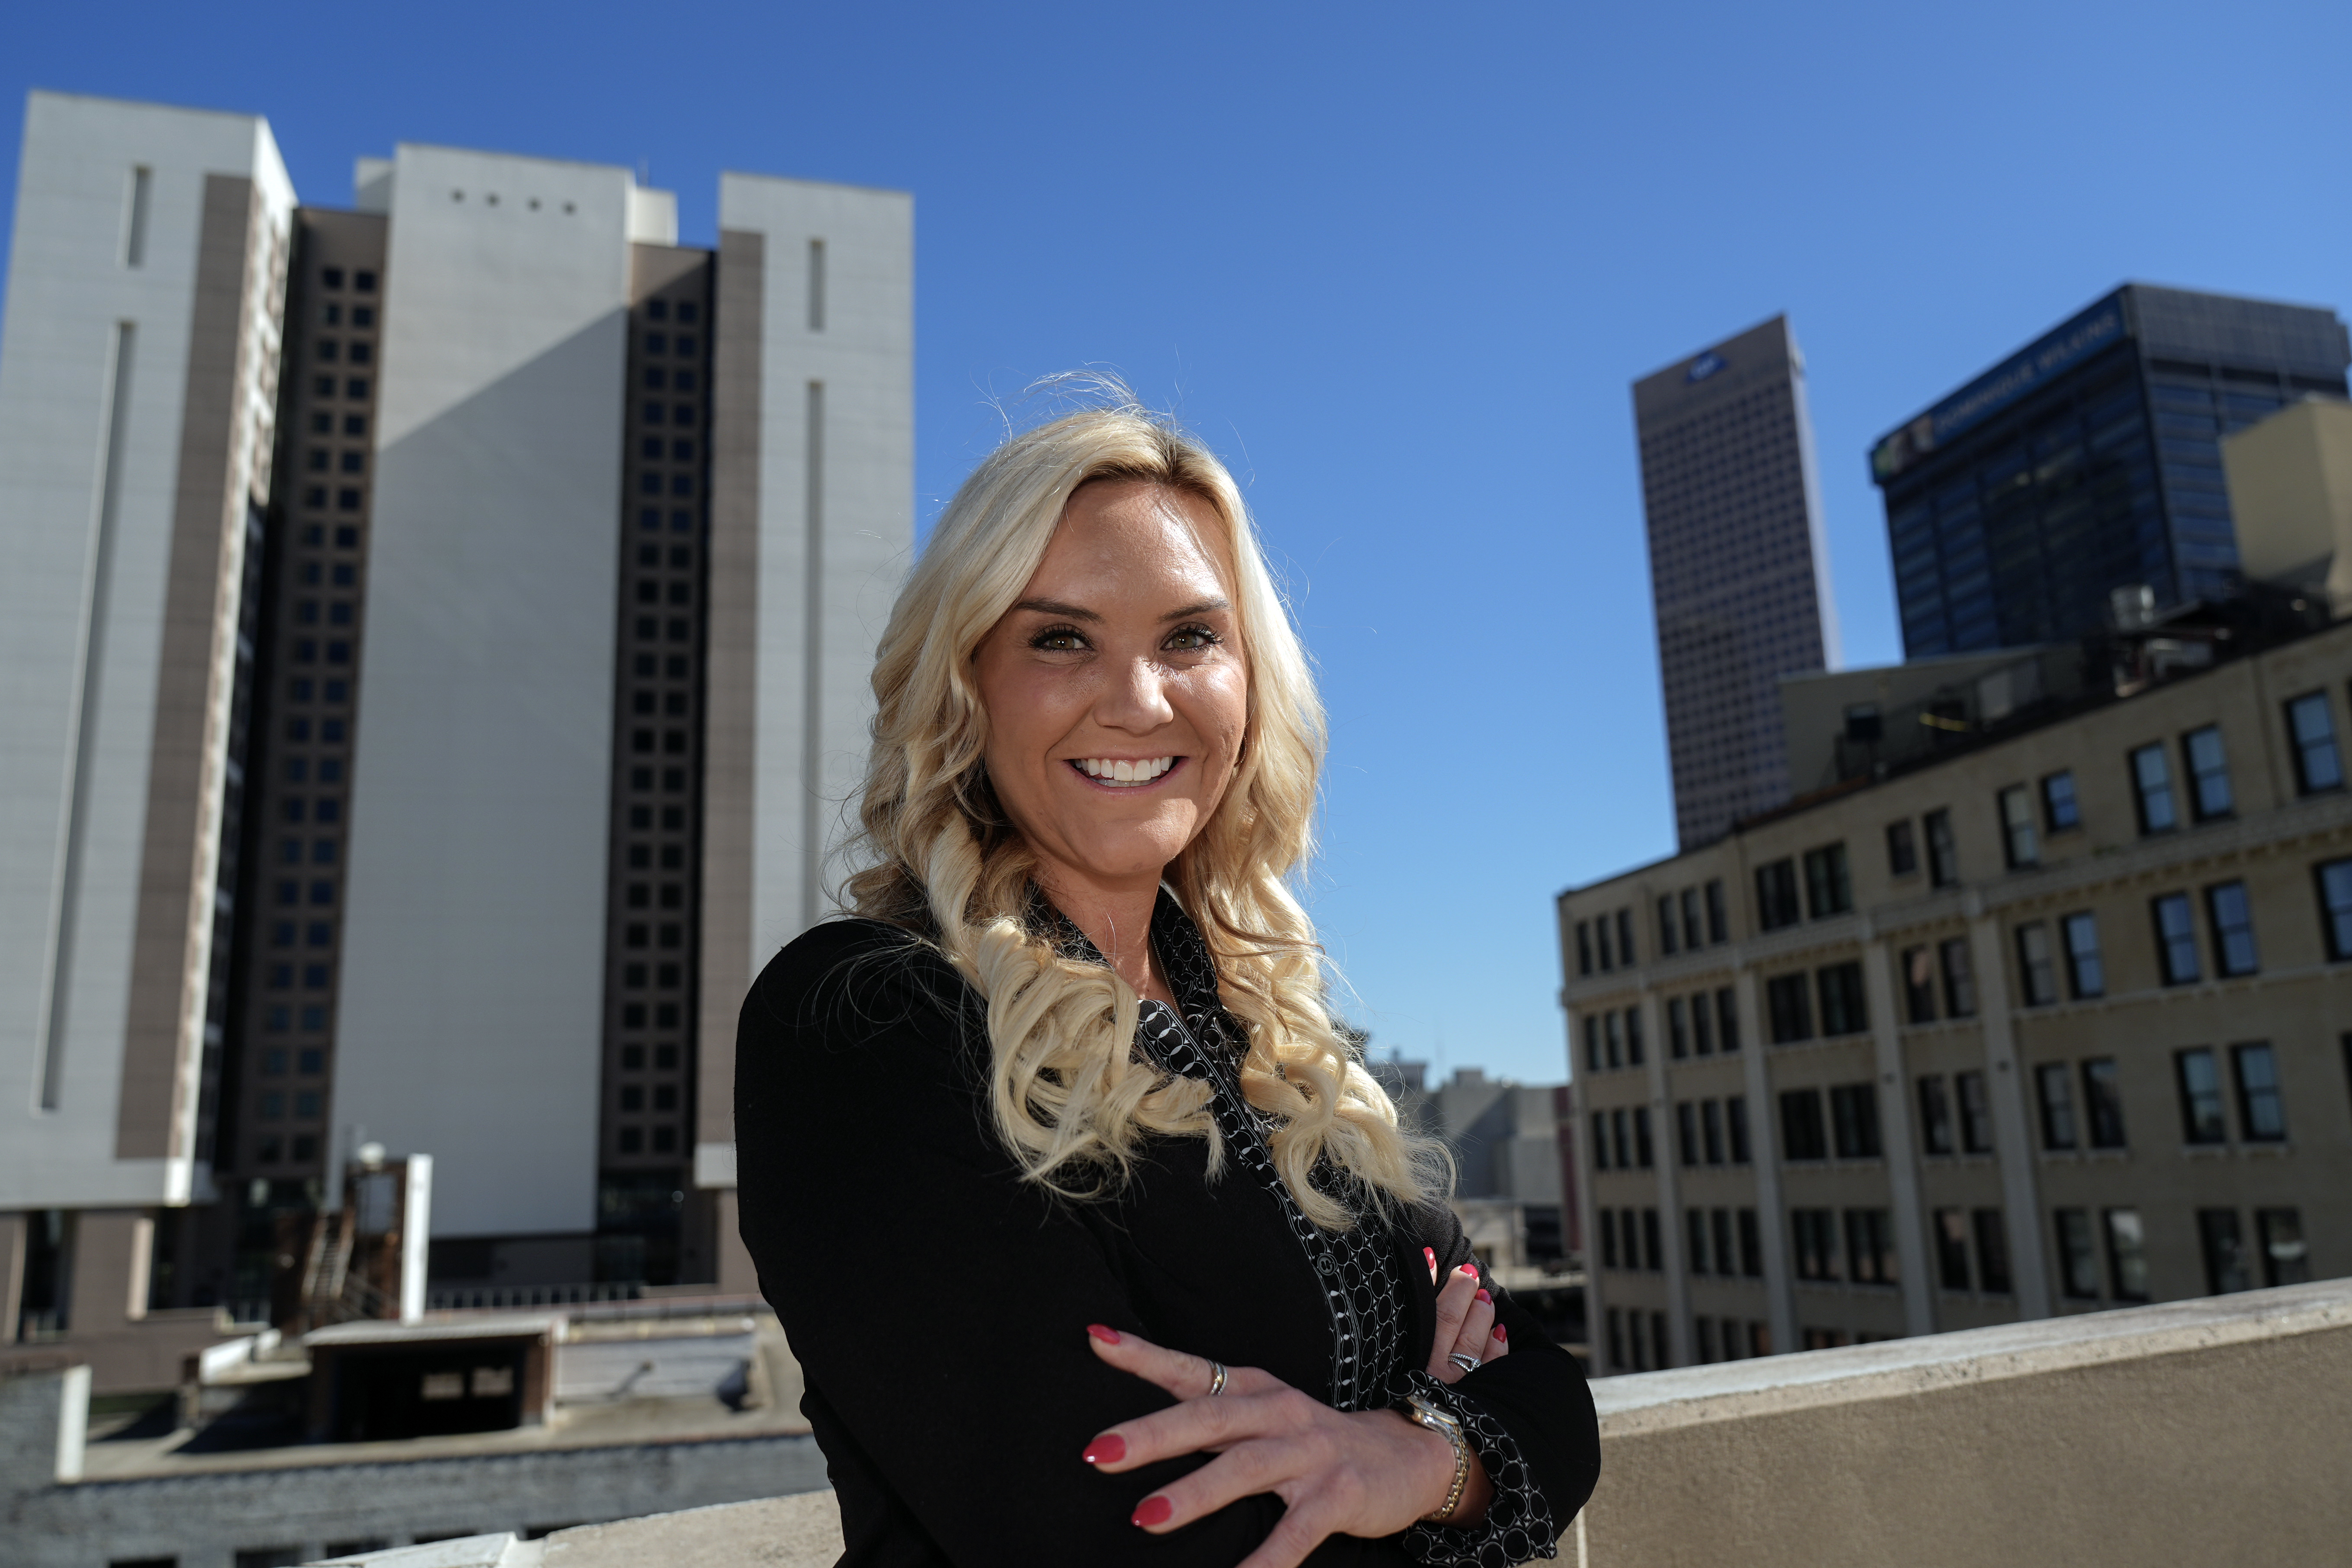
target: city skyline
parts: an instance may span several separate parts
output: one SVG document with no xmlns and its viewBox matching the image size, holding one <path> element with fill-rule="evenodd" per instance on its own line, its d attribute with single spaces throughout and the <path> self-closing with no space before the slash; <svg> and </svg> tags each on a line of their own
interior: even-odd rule
<svg viewBox="0 0 2352 1568">
<path fill-rule="evenodd" d="M 2259 120 L 2281 100 L 2326 101 L 2352 17 L 2302 6 L 2279 28 L 2223 30 L 2185 5 L 2139 15 L 2132 27 L 1998 8 L 1964 39 L 1922 16 L 1873 26 L 1738 12 L 1569 20 L 1530 8 L 1433 34 L 1397 13 L 1370 13 L 1339 37 L 1299 20 L 1213 9 L 1180 41 L 1121 20 L 1073 28 L 1047 11 L 1011 19 L 729 14 L 730 47 L 698 64 L 695 92 L 654 84 L 643 18 L 565 27 L 428 6 L 388 17 L 323 16 L 237 38 L 169 9 L 32 17 L 0 73 L 14 102 L 30 86 L 269 112 L 308 199 L 346 201 L 349 153 L 387 153 L 396 138 L 645 167 L 644 183 L 679 190 L 681 239 L 710 244 L 722 163 L 915 191 L 925 213 L 918 241 L 918 527 L 1003 427 L 991 402 L 1074 363 L 1114 365 L 1233 458 L 1296 595 L 1333 712 L 1335 742 L 1314 909 L 1378 1045 L 1544 1082 L 1562 1068 L 1546 913 L 1551 893 L 1670 850 L 1672 820 L 1626 383 L 1689 347 L 1785 310 L 1804 333 L 1840 627 L 1855 663 L 1898 657 L 1884 518 L 1864 460 L 1871 440 L 2125 279 L 2344 308 L 2352 217 L 2306 194 L 2329 188 L 2322 151 L 2292 139 L 2254 157 L 2172 111 L 2148 84 L 2195 89 L 2215 115 Z M 1111 198 L 1150 155 L 1046 109 L 1108 70 L 1137 100 L 1166 105 L 1176 197 L 1199 221 L 1171 225 L 1167 203 Z M 2020 184 L 2013 173 L 2073 147 L 2098 166 L 2095 179 Z M 1470 769 L 1439 738 L 1522 751 L 1509 769 Z M 1396 910 L 1467 907 L 1475 921 L 1399 921 Z M 1917 152 L 1974 129 L 1923 178 Z M 1416 543 L 1432 531 L 1483 548 L 1433 553 Z M 1998 213 L 2009 243 L 1954 216 Z M 1893 65 L 1930 55 L 1943 64 L 1925 78 Z"/>
</svg>

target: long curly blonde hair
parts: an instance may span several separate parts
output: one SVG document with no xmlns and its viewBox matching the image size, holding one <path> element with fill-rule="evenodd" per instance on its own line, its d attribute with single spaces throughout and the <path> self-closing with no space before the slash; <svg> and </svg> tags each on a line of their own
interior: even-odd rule
<svg viewBox="0 0 2352 1568">
<path fill-rule="evenodd" d="M 1270 1150 L 1295 1202 L 1319 1226 L 1345 1230 L 1369 1207 L 1426 1202 L 1451 1184 L 1443 1149 L 1400 1128 L 1394 1106 L 1339 1032 L 1328 1005 L 1321 948 L 1287 880 L 1307 858 L 1326 723 L 1307 662 L 1233 477 L 1211 453 L 1168 420 L 1129 400 L 1070 415 L 1007 439 L 972 472 L 945 510 L 893 610 L 872 679 L 878 707 L 853 855 L 866 866 L 845 887 L 856 912 L 900 925 L 934 945 L 985 1001 L 992 1059 L 989 1102 L 996 1129 L 1029 1180 L 1076 1199 L 1106 1196 L 1124 1184 L 1144 1134 L 1205 1137 L 1213 1173 L 1223 1156 L 1202 1083 L 1163 1074 L 1132 1051 L 1140 999 L 1108 966 L 1065 958 L 1027 920 L 1036 859 L 996 803 L 982 765 L 989 724 L 973 680 L 973 654 L 1036 572 L 1071 494 L 1089 480 L 1139 480 L 1201 498 L 1222 521 L 1247 673 L 1247 736 L 1235 773 L 1216 809 L 1165 877 L 1209 942 L 1225 1005 L 1247 1034 L 1242 1089 L 1273 1121 Z M 1353 1181 L 1309 1180 L 1323 1158 Z"/>
</svg>

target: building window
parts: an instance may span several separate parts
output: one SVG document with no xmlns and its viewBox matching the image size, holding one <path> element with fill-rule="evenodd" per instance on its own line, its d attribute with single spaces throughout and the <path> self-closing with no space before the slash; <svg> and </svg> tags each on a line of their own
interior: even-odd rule
<svg viewBox="0 0 2352 1568">
<path fill-rule="evenodd" d="M 1713 1001 L 1710 992 L 1701 991 L 1689 997 L 1688 1013 L 1695 1053 L 1702 1058 L 1714 1053 Z"/>
<path fill-rule="evenodd" d="M 1680 1101 L 1675 1106 L 1678 1159 L 1683 1167 L 1695 1167 L 1699 1163 L 1698 1121 L 1696 1105 L 1691 1101 Z"/>
<path fill-rule="evenodd" d="M 1704 931 L 1701 921 L 1697 889 L 1685 889 L 1679 896 L 1681 913 L 1682 931 L 1685 946 L 1691 951 L 1696 951 L 1703 945 Z"/>
<path fill-rule="evenodd" d="M 1911 820 L 1904 819 L 1888 825 L 1885 830 L 1890 876 L 1899 878 L 1915 874 L 1919 869 L 1915 831 Z"/>
<path fill-rule="evenodd" d="M 2044 816 L 2050 833 L 2059 833 L 2080 826 L 2079 804 L 2071 771 L 2062 771 L 2046 776 L 2040 782 Z"/>
<path fill-rule="evenodd" d="M 1958 1107 L 1962 1150 L 1969 1153 L 1990 1153 L 1994 1148 L 1993 1126 L 1984 1073 L 1979 1069 L 1955 1075 L 1955 1085 Z"/>
<path fill-rule="evenodd" d="M 1598 968 L 1604 973 L 1612 971 L 1615 967 L 1611 924 L 1608 916 L 1604 915 L 1593 921 Z"/>
<path fill-rule="evenodd" d="M 2300 794 L 2307 795 L 2341 788 L 2345 781 L 2329 696 L 2324 689 L 2297 698 L 2285 704 Z"/>
<path fill-rule="evenodd" d="M 1801 1280 L 1826 1281 L 1837 1279 L 1837 1244 L 1834 1211 L 1824 1208 L 1791 1209 L 1791 1225 L 1794 1240 L 1795 1274 Z"/>
<path fill-rule="evenodd" d="M 1899 1270 L 1889 1211 L 1883 1209 L 1851 1209 L 1844 1212 L 1846 1248 L 1850 1276 L 1857 1283 L 1889 1285 L 1899 1283 Z"/>
<path fill-rule="evenodd" d="M 2062 1061 L 2041 1065 L 2035 1070 L 2043 1149 L 2053 1151 L 2072 1151 L 2077 1147 L 2077 1131 L 2069 1067 Z"/>
<path fill-rule="evenodd" d="M 1814 1089 L 1785 1090 L 1780 1095 L 1783 1158 L 1790 1161 L 1814 1161 L 1827 1159 L 1829 1151 L 1820 1091 Z"/>
<path fill-rule="evenodd" d="M 1633 910 L 1628 908 L 1620 910 L 1615 916 L 1618 937 L 1618 961 L 1622 966 L 1631 967 L 1635 962 L 1635 951 Z"/>
<path fill-rule="evenodd" d="M 2215 1295 L 2245 1290 L 2251 1288 L 2238 1212 L 2232 1208 L 2200 1209 L 2197 1214 L 2200 1244 L 2209 1293 Z"/>
<path fill-rule="evenodd" d="M 1716 992 L 1717 1037 L 1719 1049 L 1726 1053 L 1738 1052 L 1741 1047 L 1735 988 L 1725 986 Z"/>
<path fill-rule="evenodd" d="M 1608 1120 L 1605 1112 L 1596 1110 L 1591 1113 L 1591 1163 L 1595 1171 L 1607 1170 L 1611 1166 L 1608 1134 Z"/>
<path fill-rule="evenodd" d="M 1927 1154 L 1947 1155 L 1954 1152 L 1953 1128 L 1950 1104 L 1944 1079 L 1939 1075 L 1927 1075 L 1917 1080 L 1922 1146 Z"/>
<path fill-rule="evenodd" d="M 1721 1100 L 1708 1100 L 1702 1103 L 1701 1113 L 1705 1163 L 1712 1167 L 1725 1164 L 1726 1144 L 1725 1141 Z"/>
<path fill-rule="evenodd" d="M 2081 1068 L 2090 1146 L 2095 1149 L 2122 1149 L 2127 1146 L 2117 1065 L 2113 1058 L 2085 1059 Z"/>
<path fill-rule="evenodd" d="M 1757 1211 L 1752 1208 L 1742 1208 L 1738 1215 L 1740 1273 L 1747 1278 L 1760 1278 L 1763 1273 L 1760 1242 L 1760 1226 Z M 1760 1350 L 1757 1353 L 1767 1353 Z"/>
<path fill-rule="evenodd" d="M 1796 923 L 1801 919 L 1795 866 L 1792 860 L 1784 858 L 1759 867 L 1755 872 L 1759 927 L 1765 931 L 1779 930 Z"/>
<path fill-rule="evenodd" d="M 1652 1169 L 1654 1165 L 1654 1149 L 1649 1107 L 1634 1107 L 1632 1111 L 1632 1124 L 1636 1164 L 1643 1169 Z"/>
<path fill-rule="evenodd" d="M 1663 1271 L 1664 1265 L 1659 1211 L 1654 1207 L 1642 1210 L 1642 1232 L 1643 1243 L 1643 1265 L 1646 1270 L 1654 1272 Z"/>
<path fill-rule="evenodd" d="M 1912 1025 L 1930 1024 L 1936 1020 L 1936 976 L 1931 951 L 1926 944 L 1904 950 L 1899 960 L 1904 982 L 1906 1020 Z"/>
<path fill-rule="evenodd" d="M 1819 919 L 1850 911 L 1853 907 L 1852 888 L 1845 846 L 1841 842 L 1805 852 L 1803 861 L 1809 916 Z"/>
<path fill-rule="evenodd" d="M 2200 1047 L 2178 1052 L 2175 1058 L 2177 1081 L 2183 1121 L 2184 1141 L 2192 1145 L 2220 1144 L 2227 1141 L 2220 1076 L 2213 1051 Z"/>
<path fill-rule="evenodd" d="M 2251 906 L 2244 884 L 2239 880 L 2210 887 L 2205 891 L 2209 915 L 2211 922 L 2218 972 L 2224 976 L 2241 976 L 2256 973 L 2260 965 L 2252 925 Z"/>
<path fill-rule="evenodd" d="M 2191 779 L 2192 811 L 2198 821 L 2209 821 L 2231 815 L 2233 801 L 2222 737 L 2218 726 L 2206 726 L 2183 736 L 2183 749 Z"/>
<path fill-rule="evenodd" d="M 2169 831 L 2179 825 L 2166 750 L 2161 743 L 2152 743 L 2131 752 L 2129 763 L 2136 794 L 2140 831 L 2144 836 Z"/>
<path fill-rule="evenodd" d="M 2308 1282 L 2310 1276 L 2307 1251 L 2298 1209 L 2280 1207 L 2260 1209 L 2255 1213 L 2263 1256 L 2264 1286 L 2276 1287 Z"/>
<path fill-rule="evenodd" d="M 1601 1015 L 1588 1014 L 1583 1018 L 1587 1068 L 1597 1073 L 1603 1068 Z"/>
<path fill-rule="evenodd" d="M 1738 1164 L 1748 1164 L 1752 1159 L 1749 1129 L 1744 1095 L 1727 1097 L 1725 1103 L 1725 1113 L 1729 1143 L 1731 1163 Z"/>
<path fill-rule="evenodd" d="M 1992 1294 L 2009 1294 L 2012 1289 L 2008 1245 L 2002 1212 L 1999 1207 L 1975 1209 L 1972 1214 L 1972 1226 L 1976 1246 L 1981 1290 Z"/>
<path fill-rule="evenodd" d="M 2352 959 L 2352 858 L 2317 865 L 2315 872 L 2321 909 L 2323 931 L 2328 956 L 2333 962 Z"/>
<path fill-rule="evenodd" d="M 1612 1365 L 1622 1370 L 1629 1365 L 1626 1356 L 1622 1326 L 1622 1313 L 1620 1309 L 1611 1308 L 1606 1311 L 1606 1328 L 1609 1362 Z"/>
<path fill-rule="evenodd" d="M 1703 1276 L 1709 1272 L 1706 1220 L 1705 1210 L 1690 1207 L 1685 1212 L 1686 1244 L 1689 1272 Z"/>
<path fill-rule="evenodd" d="M 1833 1087 L 1829 1093 L 1836 1153 L 1840 1159 L 1877 1159 L 1883 1154 L 1875 1085 L 1868 1082 Z"/>
<path fill-rule="evenodd" d="M 2012 870 L 2035 866 L 2039 860 L 2038 832 L 2031 796 L 2027 785 L 2018 784 L 2000 791 L 1997 800 L 2007 864 Z"/>
<path fill-rule="evenodd" d="M 2251 1142 L 2276 1142 L 2285 1141 L 2283 1107 L 2276 1062 L 2272 1047 L 2266 1043 L 2252 1043 L 2232 1047 L 2231 1053 L 2242 1140 Z"/>
<path fill-rule="evenodd" d="M 1939 944 L 1939 957 L 1946 1016 L 1957 1019 L 1975 1016 L 1977 1006 L 1969 942 L 1966 937 L 1947 939 Z"/>
<path fill-rule="evenodd" d="M 1956 845 L 1948 810 L 1939 809 L 1927 814 L 1923 819 L 1927 852 L 1927 859 L 1931 883 L 1937 887 L 1954 886 L 1959 882 L 1959 869 Z"/>
<path fill-rule="evenodd" d="M 1865 1032 L 1869 1027 L 1862 967 L 1857 960 L 1823 967 L 1817 973 L 1816 983 L 1820 1002 L 1822 1031 L 1824 1036 L 1834 1037 Z"/>
<path fill-rule="evenodd" d="M 2165 984 L 2174 985 L 2196 983 L 2202 977 L 2189 901 L 2186 894 L 2174 893 L 2157 898 L 2151 905 L 2157 937 L 2160 971 Z"/>
<path fill-rule="evenodd" d="M 1670 1055 L 1674 1059 L 1683 1059 L 1688 1055 L 1688 1011 L 1685 1000 L 1680 997 L 1669 999 L 1667 1005 Z"/>
<path fill-rule="evenodd" d="M 1728 940 L 1727 901 L 1722 879 L 1709 880 L 1704 887 L 1709 944 L 1719 944 Z"/>
<path fill-rule="evenodd" d="M 2105 1210 L 2103 1216 L 2110 1275 L 2114 1294 L 2118 1300 L 2137 1301 L 2147 1300 L 2147 1272 L 2144 1227 L 2137 1209 L 2118 1208 Z"/>
<path fill-rule="evenodd" d="M 2018 926 L 2015 934 L 2021 989 L 2026 1005 L 2034 1006 L 2050 1005 L 2059 1001 L 2055 965 L 2047 926 L 2039 921 Z"/>
<path fill-rule="evenodd" d="M 2063 1295 L 2075 1300 L 2095 1300 L 2099 1293 L 2097 1261 L 2089 1213 L 2086 1209 L 2069 1207 L 2053 1211 Z"/>
<path fill-rule="evenodd" d="M 1590 921 L 1578 921 L 1574 927 L 1580 975 L 1591 975 L 1594 971 L 1594 952 Z"/>
<path fill-rule="evenodd" d="M 2063 917 L 2060 924 L 2064 942 L 2069 984 L 2073 995 L 2079 1000 L 2104 995 L 2104 970 L 2095 916 L 2085 910 Z"/>
<path fill-rule="evenodd" d="M 1967 1215 L 1958 1207 L 1935 1210 L 1933 1226 L 1939 1286 L 1945 1290 L 1965 1292 L 1970 1289 Z"/>
<path fill-rule="evenodd" d="M 1677 952 L 1679 933 L 1675 898 L 1672 894 L 1660 896 L 1656 903 L 1659 937 L 1659 951 L 1662 956 L 1671 956 Z"/>
<path fill-rule="evenodd" d="M 1774 1045 L 1806 1041 L 1813 1037 L 1809 994 L 1809 975 L 1801 972 L 1769 978 L 1766 985 L 1769 1025 Z"/>
<path fill-rule="evenodd" d="M 1644 1061 L 1643 1015 L 1639 1007 L 1626 1008 L 1623 1012 L 1627 1065 L 1641 1066 Z"/>
</svg>

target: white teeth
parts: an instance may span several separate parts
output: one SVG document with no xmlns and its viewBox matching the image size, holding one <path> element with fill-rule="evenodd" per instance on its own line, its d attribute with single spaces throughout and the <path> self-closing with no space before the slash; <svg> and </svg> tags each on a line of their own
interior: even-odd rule
<svg viewBox="0 0 2352 1568">
<path fill-rule="evenodd" d="M 1150 782 L 1169 772 L 1177 759 L 1170 756 L 1139 761 L 1114 760 L 1091 758 L 1076 760 L 1076 765 L 1088 776 L 1114 784 L 1136 784 Z"/>
</svg>

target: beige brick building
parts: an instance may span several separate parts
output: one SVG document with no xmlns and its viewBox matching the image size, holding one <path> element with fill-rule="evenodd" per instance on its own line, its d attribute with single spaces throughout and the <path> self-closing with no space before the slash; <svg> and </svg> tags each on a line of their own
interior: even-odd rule
<svg viewBox="0 0 2352 1568">
<path fill-rule="evenodd" d="M 1577 1155 L 1595 1371 L 1620 1372 L 1937 1331 L 2352 1273 L 2352 647 L 2347 624 L 2172 678 L 2014 710 L 1971 666 L 1968 701 L 1916 703 L 1892 717 L 1952 732 L 1950 754 L 1854 776 L 1700 848 L 1559 896 L 1558 908 L 1578 1110 Z M 1875 740 L 1878 710 L 1854 706 L 1848 730 Z M 2140 646 L 2159 668 L 2186 645 L 2156 639 Z"/>
</svg>

